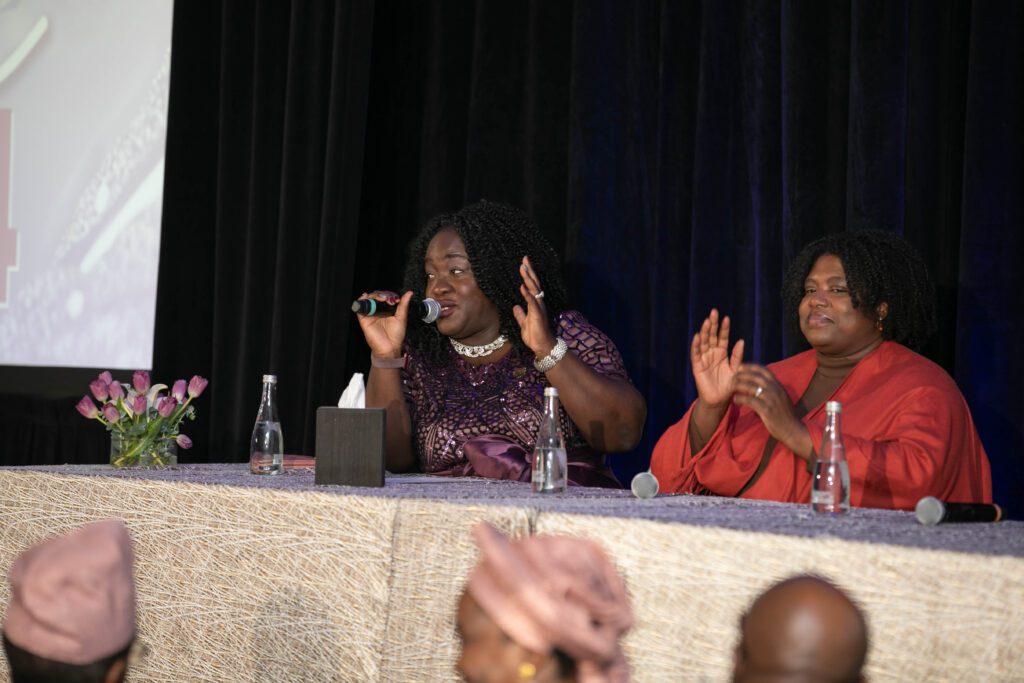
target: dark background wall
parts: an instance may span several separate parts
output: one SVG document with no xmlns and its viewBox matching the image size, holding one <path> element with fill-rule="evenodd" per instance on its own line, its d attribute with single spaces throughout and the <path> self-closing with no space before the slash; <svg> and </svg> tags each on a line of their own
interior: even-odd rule
<svg viewBox="0 0 1024 683">
<path fill-rule="evenodd" d="M 346 306 L 361 290 L 400 286 L 406 241 L 428 217 L 482 197 L 518 204 L 531 213 L 563 255 L 575 306 L 614 338 L 650 408 L 644 441 L 634 453 L 615 456 L 613 465 L 624 480 L 644 466 L 654 441 L 695 396 L 687 360 L 688 339 L 712 305 L 730 314 L 753 359 L 767 363 L 797 350 L 800 340 L 787 338 L 778 290 L 787 262 L 804 243 L 827 232 L 871 226 L 902 233 L 924 253 L 937 285 L 941 329 L 924 351 L 957 378 L 993 463 L 995 498 L 1024 518 L 1024 360 L 1019 352 L 1024 316 L 1015 269 L 1024 251 L 1024 133 L 1024 4 L 1009 1 L 731 2 L 512 1 L 197 3 L 176 1 L 154 373 L 160 380 L 200 373 L 212 379 L 192 432 L 196 447 L 182 461 L 244 461 L 263 372 L 278 373 L 287 450 L 312 454 L 314 409 L 334 402 L 352 372 L 367 370 L 367 349 Z M 85 439 L 65 412 L 72 400 L 47 418 L 63 457 L 102 460 L 102 431 Z M 22 414 L 15 440 L 0 426 L 4 461 L 50 458 Z"/>
</svg>

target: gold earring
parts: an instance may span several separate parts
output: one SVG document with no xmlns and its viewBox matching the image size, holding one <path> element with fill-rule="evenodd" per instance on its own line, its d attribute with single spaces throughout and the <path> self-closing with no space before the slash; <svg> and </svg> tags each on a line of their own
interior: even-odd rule
<svg viewBox="0 0 1024 683">
<path fill-rule="evenodd" d="M 879 332 L 884 332 L 884 327 L 883 320 L 880 316 L 876 322 L 876 327 Z"/>
<path fill-rule="evenodd" d="M 530 662 L 522 662 L 518 668 L 518 676 L 520 680 L 533 680 L 536 674 L 536 666 Z"/>
</svg>

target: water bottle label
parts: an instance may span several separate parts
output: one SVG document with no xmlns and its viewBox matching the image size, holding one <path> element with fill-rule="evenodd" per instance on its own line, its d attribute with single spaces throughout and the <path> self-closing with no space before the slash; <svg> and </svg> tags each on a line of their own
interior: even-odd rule
<svg viewBox="0 0 1024 683">
<path fill-rule="evenodd" d="M 834 492 L 825 490 L 826 491 L 811 491 L 811 503 L 814 505 L 833 505 L 836 501 L 836 497 Z"/>
</svg>

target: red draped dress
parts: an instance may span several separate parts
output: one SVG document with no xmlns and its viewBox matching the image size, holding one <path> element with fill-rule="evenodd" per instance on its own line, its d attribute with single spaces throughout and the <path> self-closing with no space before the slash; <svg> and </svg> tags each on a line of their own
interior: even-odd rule
<svg viewBox="0 0 1024 683">
<path fill-rule="evenodd" d="M 949 502 L 992 502 L 990 465 L 965 401 L 953 379 L 939 366 L 898 343 L 887 341 L 857 363 L 828 399 L 842 402 L 842 435 L 851 478 L 851 505 L 862 507 L 912 509 L 921 497 L 930 495 Z M 783 444 L 776 443 L 759 478 L 743 490 L 757 470 L 770 435 L 759 417 L 752 409 L 731 404 L 715 432 L 701 450 L 692 455 L 688 427 L 693 407 L 661 437 L 652 454 L 651 468 L 664 492 L 687 492 L 801 503 L 809 503 L 811 479 L 806 463 Z M 818 366 L 813 349 L 768 366 L 795 405 L 805 392 Z M 814 407 L 801 419 L 809 430 L 816 454 L 821 448 L 825 419 L 824 403 Z"/>
</svg>

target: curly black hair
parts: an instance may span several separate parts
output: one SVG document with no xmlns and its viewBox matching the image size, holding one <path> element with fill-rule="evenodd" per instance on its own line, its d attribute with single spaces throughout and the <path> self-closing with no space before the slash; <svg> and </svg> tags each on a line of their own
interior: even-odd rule
<svg viewBox="0 0 1024 683">
<path fill-rule="evenodd" d="M 887 302 L 888 310 L 881 335 L 918 351 L 937 328 L 934 287 L 922 257 L 910 243 L 892 232 L 876 230 L 860 230 L 831 234 L 809 243 L 794 259 L 785 277 L 782 291 L 785 314 L 796 336 L 800 337 L 798 309 L 804 294 L 805 280 L 817 259 L 824 254 L 833 254 L 841 260 L 854 307 L 873 320 L 879 303 Z"/>
<path fill-rule="evenodd" d="M 424 261 L 429 243 L 439 231 L 450 228 L 456 232 L 466 248 L 468 258 L 478 285 L 488 299 L 496 305 L 500 318 L 500 330 L 518 349 L 524 349 L 519 326 L 511 312 L 515 304 L 526 306 L 519 289 L 522 282 L 519 269 L 523 256 L 528 256 L 545 294 L 544 302 L 552 323 L 567 306 L 567 297 L 557 254 L 534 222 L 520 209 L 499 203 L 484 200 L 467 206 L 455 213 L 438 215 L 429 221 L 411 241 L 402 290 L 411 290 L 421 296 L 427 288 Z M 412 348 L 438 365 L 445 364 L 450 346 L 447 339 L 433 326 L 410 326 L 406 339 Z"/>
</svg>

